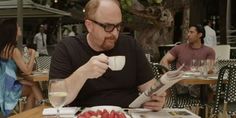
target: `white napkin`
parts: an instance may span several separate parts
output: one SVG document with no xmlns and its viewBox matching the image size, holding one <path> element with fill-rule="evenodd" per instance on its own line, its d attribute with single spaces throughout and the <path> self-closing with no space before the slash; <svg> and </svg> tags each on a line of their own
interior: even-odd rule
<svg viewBox="0 0 236 118">
<path fill-rule="evenodd" d="M 62 107 L 64 108 L 60 108 L 59 113 L 61 115 L 73 115 L 79 110 L 81 109 L 77 107 Z M 56 115 L 57 111 L 56 108 L 46 108 L 44 109 L 42 114 L 45 115 Z"/>
</svg>

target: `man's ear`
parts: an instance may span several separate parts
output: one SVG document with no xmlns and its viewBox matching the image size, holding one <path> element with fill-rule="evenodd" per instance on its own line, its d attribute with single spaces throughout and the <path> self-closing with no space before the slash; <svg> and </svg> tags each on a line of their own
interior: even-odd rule
<svg viewBox="0 0 236 118">
<path fill-rule="evenodd" d="M 89 20 L 85 20 L 85 25 L 88 31 L 88 32 L 92 32 L 91 31 L 93 27 L 93 25 L 91 21 Z"/>
<path fill-rule="evenodd" d="M 202 36 L 204 35 L 202 33 L 198 33 L 200 39 Z"/>
</svg>

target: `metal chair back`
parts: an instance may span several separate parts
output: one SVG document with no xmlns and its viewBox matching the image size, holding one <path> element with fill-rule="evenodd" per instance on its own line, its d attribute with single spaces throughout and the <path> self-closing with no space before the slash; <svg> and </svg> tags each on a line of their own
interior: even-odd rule
<svg viewBox="0 0 236 118">
<path fill-rule="evenodd" d="M 236 114 L 234 113 L 236 110 L 235 104 L 236 102 L 236 64 L 230 64 L 221 68 L 219 73 L 218 78 L 216 92 L 216 97 L 211 116 L 215 116 L 220 113 L 222 113 L 226 115 L 229 114 Z"/>
<path fill-rule="evenodd" d="M 218 45 L 212 48 L 215 50 L 217 60 L 218 59 L 230 59 L 230 45 Z"/>
<path fill-rule="evenodd" d="M 165 66 L 161 65 L 158 63 L 151 63 L 151 67 L 153 72 L 156 77 L 156 78 L 160 78 L 163 74 L 169 71 Z"/>
<path fill-rule="evenodd" d="M 39 70 L 49 70 L 51 61 L 51 56 L 40 56 L 36 58 L 36 69 Z"/>
</svg>

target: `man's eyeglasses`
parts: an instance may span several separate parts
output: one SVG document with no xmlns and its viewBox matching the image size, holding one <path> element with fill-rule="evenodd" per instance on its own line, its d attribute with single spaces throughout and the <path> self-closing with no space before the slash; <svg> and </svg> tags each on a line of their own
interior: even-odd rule
<svg viewBox="0 0 236 118">
<path fill-rule="evenodd" d="M 103 24 L 98 22 L 94 20 L 88 19 L 91 21 L 102 27 L 103 27 L 105 32 L 112 32 L 115 28 L 119 31 L 120 31 L 122 23 L 114 24 Z"/>
</svg>

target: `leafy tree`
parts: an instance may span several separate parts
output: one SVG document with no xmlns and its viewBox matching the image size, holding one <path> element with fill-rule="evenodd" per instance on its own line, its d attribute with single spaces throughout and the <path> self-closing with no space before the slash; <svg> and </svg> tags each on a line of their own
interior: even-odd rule
<svg viewBox="0 0 236 118">
<path fill-rule="evenodd" d="M 183 11 L 183 12 L 189 8 L 190 0 L 120 0 L 124 16 L 123 17 L 126 26 L 136 31 L 137 31 L 136 39 L 140 42 L 141 45 L 148 54 L 149 52 L 152 56 L 152 61 L 159 61 L 161 57 L 159 57 L 159 51 L 158 46 L 164 44 L 169 44 L 173 43 L 174 20 L 175 13 L 179 11 Z M 186 26 L 189 23 L 185 23 Z M 186 27 L 185 25 L 183 28 Z"/>
</svg>

